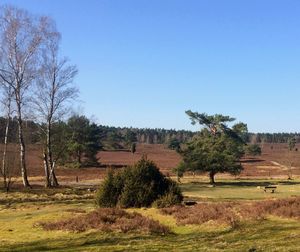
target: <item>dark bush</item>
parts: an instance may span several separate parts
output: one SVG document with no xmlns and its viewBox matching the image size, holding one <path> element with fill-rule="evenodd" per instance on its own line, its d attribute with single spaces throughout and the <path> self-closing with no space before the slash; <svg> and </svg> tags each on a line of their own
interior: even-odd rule
<svg viewBox="0 0 300 252">
<path fill-rule="evenodd" d="M 157 201 L 154 201 L 152 205 L 155 207 L 160 208 L 164 208 L 169 207 L 174 205 L 178 205 L 182 202 L 183 198 L 180 189 L 174 181 L 170 181 L 174 184 L 172 186 L 171 184 L 169 191 L 167 192 L 156 200 Z"/>
<path fill-rule="evenodd" d="M 115 173 L 110 171 L 101 186 L 96 196 L 96 201 L 99 206 L 104 207 L 110 207 L 119 206 L 127 208 L 130 207 L 147 207 L 151 206 L 153 202 L 160 198 L 166 197 L 173 200 L 176 204 L 181 202 L 183 198 L 180 189 L 176 183 L 162 174 L 154 163 L 144 157 L 134 165 L 127 167 L 120 171 Z"/>
<path fill-rule="evenodd" d="M 109 171 L 106 177 L 96 195 L 96 202 L 99 206 L 106 207 L 113 207 L 117 205 L 119 198 L 123 188 L 123 181 L 121 177 L 122 176 L 114 176 L 114 174 L 113 170 L 109 170 Z"/>
</svg>

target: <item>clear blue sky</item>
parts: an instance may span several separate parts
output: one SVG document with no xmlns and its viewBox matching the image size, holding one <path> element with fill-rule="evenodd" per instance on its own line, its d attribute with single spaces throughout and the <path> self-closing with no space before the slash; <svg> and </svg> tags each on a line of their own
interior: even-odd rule
<svg viewBox="0 0 300 252">
<path fill-rule="evenodd" d="M 184 111 L 189 109 L 210 114 L 221 113 L 232 116 L 248 124 L 249 130 L 253 132 L 300 132 L 300 1 L 282 0 L 215 1 L 211 0 L 34 0 L 1 0 L 1 4 L 10 4 L 25 8 L 33 13 L 48 15 L 55 19 L 57 26 L 63 37 L 62 46 L 62 53 L 78 66 L 80 72 L 75 81 L 80 89 L 80 98 L 83 102 L 84 112 L 87 116 L 95 116 L 100 124 L 117 126 L 156 127 L 183 129 L 198 129 L 191 125 Z"/>
</svg>

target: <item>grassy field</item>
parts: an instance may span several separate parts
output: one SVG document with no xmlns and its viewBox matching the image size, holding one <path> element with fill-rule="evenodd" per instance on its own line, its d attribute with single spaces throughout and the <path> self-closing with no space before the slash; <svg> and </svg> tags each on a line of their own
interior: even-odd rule
<svg viewBox="0 0 300 252">
<path fill-rule="evenodd" d="M 300 196 L 300 180 L 294 180 L 290 181 L 286 180 L 273 179 L 265 180 L 266 179 L 247 180 L 245 179 L 241 180 L 224 179 L 218 180 L 215 187 L 211 187 L 203 178 L 196 178 L 188 177 L 183 179 L 181 187 L 186 197 L 189 197 L 199 201 L 206 200 L 214 201 L 227 200 L 257 200 L 275 198 L 284 198 L 292 196 Z M 273 185 L 277 187 L 275 193 L 264 193 L 264 186 L 269 186 Z"/>
<path fill-rule="evenodd" d="M 243 221 L 236 227 L 218 224 L 210 221 L 201 225 L 178 225 L 173 217 L 168 215 L 163 215 L 156 209 L 130 209 L 126 211 L 136 211 L 146 216 L 150 217 L 171 228 L 172 234 L 164 235 L 155 235 L 132 233 L 105 233 L 94 230 L 78 233 L 63 231 L 45 231 L 35 224 L 42 221 L 58 220 L 76 216 L 94 209 L 93 194 L 85 190 L 63 189 L 53 190 L 37 189 L 29 191 L 5 193 L 0 193 L 0 251 L 140 251 L 162 251 L 166 250 L 175 251 L 300 251 L 300 224 L 298 220 L 268 216 L 265 220 L 255 221 Z M 238 202 L 257 199 L 291 197 L 295 195 L 300 195 L 300 181 L 258 180 L 219 180 L 216 187 L 211 187 L 200 179 L 186 177 L 181 186 L 185 196 L 194 198 L 200 201 L 231 201 Z M 269 184 L 279 185 L 276 193 L 264 193 L 260 187 Z"/>
<path fill-rule="evenodd" d="M 172 168 L 176 166 L 180 160 L 180 156 L 173 151 L 167 149 L 162 145 L 138 145 L 137 152 L 133 155 L 129 152 L 119 152 L 107 151 L 98 153 L 102 167 L 96 167 L 77 169 L 66 169 L 58 166 L 57 172 L 59 181 L 63 187 L 56 189 L 43 189 L 43 170 L 38 146 L 31 146 L 29 150 L 28 163 L 30 179 L 34 188 L 30 190 L 23 190 L 19 178 L 15 179 L 13 186 L 13 191 L 7 194 L 0 191 L 0 251 L 167 251 L 300 251 L 300 226 L 299 219 L 285 218 L 271 215 L 259 220 L 243 220 L 236 226 L 208 221 L 203 224 L 183 225 L 177 223 L 174 215 L 164 215 L 157 209 L 128 209 L 129 213 L 135 211 L 158 221 L 171 229 L 171 234 L 161 235 L 113 232 L 107 233 L 95 230 L 91 230 L 79 233 L 64 231 L 46 231 L 36 224 L 42 222 L 63 220 L 93 211 L 96 207 L 94 203 L 94 193 L 86 188 L 96 188 L 102 180 L 106 172 L 105 166 L 112 166 L 119 167 L 133 163 L 140 158 L 143 154 L 147 154 L 150 159 L 154 160 L 163 172 L 172 176 Z M 293 153 L 293 180 L 287 180 L 287 163 L 286 146 L 279 144 L 272 146 L 264 144 L 262 157 L 256 158 L 249 157 L 242 160 L 244 171 L 237 177 L 221 174 L 216 176 L 217 183 L 215 187 L 210 186 L 206 175 L 197 175 L 186 174 L 181 180 L 181 187 L 186 200 L 196 200 L 199 204 L 220 202 L 241 204 L 265 200 L 292 198 L 300 195 L 300 152 Z M 265 193 L 262 188 L 267 185 L 277 185 L 276 193 Z M 78 176 L 79 182 L 75 181 Z"/>
</svg>

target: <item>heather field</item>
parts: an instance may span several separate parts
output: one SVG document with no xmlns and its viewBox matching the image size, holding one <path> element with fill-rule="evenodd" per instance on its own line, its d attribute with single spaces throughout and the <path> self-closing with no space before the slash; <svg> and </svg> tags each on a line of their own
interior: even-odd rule
<svg viewBox="0 0 300 252">
<path fill-rule="evenodd" d="M 58 167 L 57 171 L 57 175 L 62 185 L 72 185 L 76 184 L 93 185 L 97 185 L 106 173 L 107 168 L 119 169 L 127 165 L 130 165 L 137 161 L 144 155 L 155 162 L 163 173 L 171 176 L 175 176 L 172 170 L 178 165 L 181 159 L 180 155 L 161 144 L 138 144 L 136 153 L 134 154 L 127 150 L 109 151 L 100 151 L 97 156 L 100 163 L 100 167 L 91 167 L 76 169 L 62 167 Z M 291 170 L 294 178 L 300 178 L 300 151 L 296 151 L 289 153 L 287 148 L 287 144 L 262 144 L 262 155 L 255 157 L 244 157 L 241 162 L 244 168 L 241 174 L 237 176 L 233 176 L 226 174 L 217 174 L 216 181 L 224 179 L 235 180 L 240 179 L 244 180 L 253 179 L 265 179 L 269 180 L 276 179 L 287 179 L 291 161 L 292 160 Z M 35 185 L 42 185 L 44 182 L 43 177 L 44 175 L 42 159 L 42 148 L 38 145 L 31 145 L 28 149 L 28 158 L 27 162 L 30 179 L 33 180 Z M 185 177 L 187 181 L 193 180 L 207 182 L 207 174 L 193 174 L 187 173 Z M 20 180 L 16 176 L 14 184 L 17 186 Z M 76 182 L 76 177 L 78 177 L 79 183 Z"/>
</svg>

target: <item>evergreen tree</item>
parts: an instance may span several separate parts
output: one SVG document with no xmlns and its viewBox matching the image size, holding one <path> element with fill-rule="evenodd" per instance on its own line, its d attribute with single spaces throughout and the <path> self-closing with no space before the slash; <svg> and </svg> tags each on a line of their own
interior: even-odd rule
<svg viewBox="0 0 300 252">
<path fill-rule="evenodd" d="M 218 173 L 224 173 L 237 174 L 241 172 L 242 168 L 240 163 L 240 159 L 244 154 L 244 146 L 245 144 L 240 134 L 246 132 L 247 128 L 245 124 L 240 123 L 230 128 L 227 124 L 227 122 L 231 122 L 235 119 L 230 117 L 221 115 L 212 115 L 200 114 L 190 111 L 186 111 L 192 120 L 193 125 L 197 122 L 204 126 L 205 128 L 201 130 L 199 134 L 186 144 L 186 148 L 181 151 L 181 154 L 183 158 L 183 162 L 180 164 L 180 168 L 184 167 L 185 170 L 205 172 L 209 173 L 210 183 L 215 184 L 214 176 Z"/>
<path fill-rule="evenodd" d="M 83 161 L 82 159 L 85 158 L 85 163 L 88 164 L 93 163 L 93 164 L 97 163 L 96 153 L 101 149 L 100 136 L 100 130 L 96 124 L 91 124 L 89 120 L 84 116 L 75 115 L 68 119 L 68 125 L 69 136 L 68 145 L 68 151 L 70 155 L 75 159 L 80 166 L 82 165 Z"/>
<path fill-rule="evenodd" d="M 136 151 L 136 143 L 132 143 L 131 148 L 131 152 L 133 155 Z"/>
</svg>

